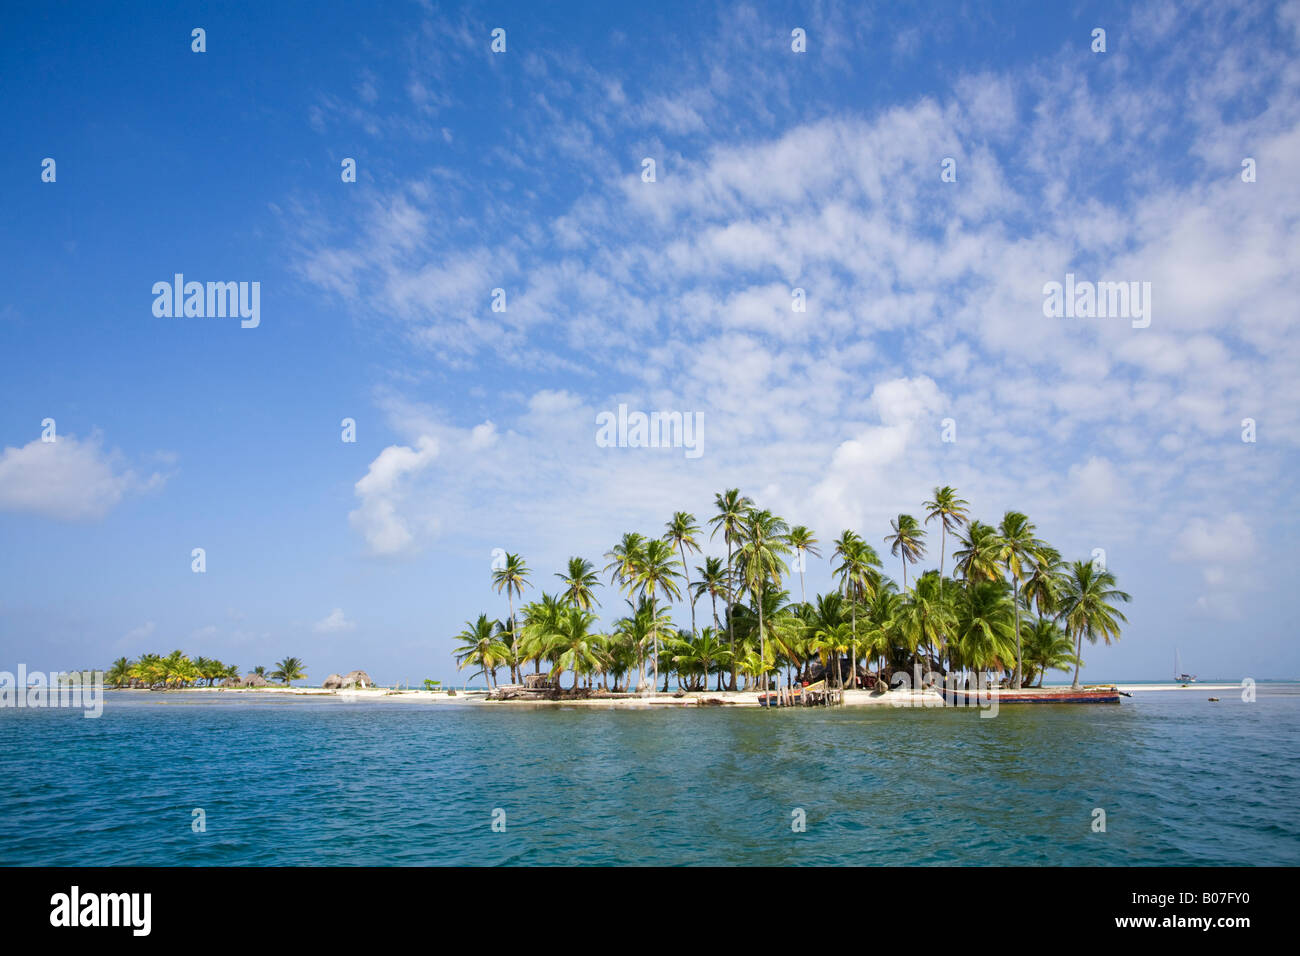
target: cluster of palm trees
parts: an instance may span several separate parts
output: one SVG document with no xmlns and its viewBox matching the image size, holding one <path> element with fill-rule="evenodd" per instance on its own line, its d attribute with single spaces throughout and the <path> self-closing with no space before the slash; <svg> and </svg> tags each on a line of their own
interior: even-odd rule
<svg viewBox="0 0 1300 956">
<path fill-rule="evenodd" d="M 905 513 L 892 520 L 883 542 L 900 564 L 902 587 L 886 574 L 879 552 L 855 531 L 845 530 L 831 545 L 835 589 L 807 600 L 804 577 L 808 558 L 821 558 L 821 543 L 807 526 L 791 526 L 733 488 L 717 494 L 707 523 L 710 541 L 720 536 L 726 557 L 702 555 L 704 532 L 690 512 L 676 512 L 658 537 L 629 532 L 605 555 L 609 586 L 626 595 L 627 612 L 608 629 L 598 628 L 596 589 L 603 585 L 592 562 L 574 556 L 559 577 L 564 588 L 516 608 L 530 582 L 530 570 L 519 554 L 508 553 L 493 573 L 494 588 L 508 597 L 509 618 L 495 621 L 482 614 L 457 635 L 456 661 L 497 686 L 496 670 L 508 667 L 511 683 L 519 682 L 529 661 L 538 674 L 544 661 L 553 679 L 570 672 L 573 686 L 615 691 L 668 688 L 672 674 L 681 690 L 705 690 L 713 674 L 720 689 L 767 688 L 770 677 L 785 670 L 787 682 L 823 675 L 839 687 L 857 687 L 863 679 L 885 691 L 894 672 L 923 668 L 941 673 L 1004 673 L 1014 689 L 1043 678 L 1048 670 L 1074 670 L 1073 686 L 1078 687 L 1083 641 L 1111 643 L 1126 620 L 1116 605 L 1131 599 L 1116 587 L 1115 575 L 1093 560 L 1066 563 L 1023 513 L 1008 510 L 997 527 L 969 518 L 969 504 L 948 486 L 934 489 L 921 521 Z M 907 575 L 927 555 L 927 526 L 934 522 L 939 533 L 938 567 Z M 684 602 L 689 610 L 690 629 L 673 625 L 669 605 Z M 707 596 L 713 626 L 698 627 L 697 603 Z M 784 583 L 799 574 L 799 599 L 794 601 Z M 953 538 L 952 577 L 945 575 L 949 536 Z M 688 555 L 701 557 L 692 574 Z"/>
<path fill-rule="evenodd" d="M 234 664 L 225 664 L 218 660 L 199 656 L 192 659 L 178 649 L 165 656 L 153 653 L 143 654 L 137 661 L 122 657 L 116 660 L 105 674 L 105 682 L 112 687 L 165 688 L 177 688 L 199 685 L 205 680 L 210 688 L 218 680 L 239 677 L 239 667 Z M 288 657 L 275 665 L 276 669 L 268 675 L 264 666 L 253 668 L 252 674 L 288 685 L 291 681 L 305 678 L 303 661 L 295 657 Z"/>
</svg>

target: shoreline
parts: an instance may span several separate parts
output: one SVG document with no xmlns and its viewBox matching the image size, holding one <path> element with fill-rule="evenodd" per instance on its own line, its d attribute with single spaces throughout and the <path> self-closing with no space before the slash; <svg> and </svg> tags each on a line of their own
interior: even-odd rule
<svg viewBox="0 0 1300 956">
<path fill-rule="evenodd" d="M 487 701 L 488 690 L 457 691 L 455 696 L 449 696 L 446 691 L 378 688 L 345 691 L 310 687 L 227 688 L 189 687 L 160 691 L 135 688 L 105 689 L 106 693 L 142 695 L 153 695 L 160 699 L 177 694 L 259 695 L 284 697 L 335 698 L 348 702 L 396 702 L 462 706 L 538 707 L 545 706 L 633 709 L 710 706 L 760 708 L 757 691 L 718 691 L 694 692 L 678 697 L 671 693 L 635 697 L 549 700 L 535 699 Z M 859 689 L 844 691 L 844 707 L 866 707 L 889 706 L 907 709 L 918 707 L 943 707 L 942 696 L 935 690 L 896 690 L 885 694 Z M 1240 690 L 1241 685 L 1234 683 L 1158 684 L 1116 684 L 1117 689 L 1130 694 L 1171 691 L 1195 692 L 1202 691 L 1226 692 Z M 1057 690 L 1061 687 L 1043 687 L 1043 691 Z"/>
</svg>

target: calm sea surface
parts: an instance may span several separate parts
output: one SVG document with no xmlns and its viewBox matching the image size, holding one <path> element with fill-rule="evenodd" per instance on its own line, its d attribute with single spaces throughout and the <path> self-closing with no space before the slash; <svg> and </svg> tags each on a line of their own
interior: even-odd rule
<svg viewBox="0 0 1300 956">
<path fill-rule="evenodd" d="M 108 693 L 103 718 L 86 720 L 76 711 L 0 709 L 0 865 L 573 864 L 1072 864 L 1095 865 L 1300 864 L 1300 687 L 1260 684 L 1257 702 L 1244 704 L 1236 691 L 1142 692 L 1118 706 L 1038 705 L 1006 708 L 993 720 L 969 711 L 878 708 L 768 712 L 722 708 L 637 711 L 368 703 L 239 695 Z M 1095 807 L 1106 811 L 1106 833 L 1091 832 Z M 192 832 L 193 809 L 205 811 L 207 832 Z M 791 831 L 796 808 L 806 812 L 807 832 Z M 490 826 L 497 807 L 505 812 L 505 833 Z"/>
</svg>

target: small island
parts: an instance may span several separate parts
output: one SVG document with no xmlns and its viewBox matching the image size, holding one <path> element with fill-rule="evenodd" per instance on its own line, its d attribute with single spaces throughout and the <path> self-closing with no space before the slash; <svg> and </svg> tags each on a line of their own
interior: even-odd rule
<svg viewBox="0 0 1300 956">
<path fill-rule="evenodd" d="M 659 535 L 628 532 L 604 556 L 607 587 L 591 561 L 577 555 L 558 573 L 559 587 L 523 604 L 533 574 L 520 554 L 507 552 L 492 572 L 492 587 L 506 599 L 508 615 L 499 620 L 482 613 L 457 635 L 456 664 L 487 681 L 490 700 L 586 701 L 692 696 L 699 702 L 741 702 L 772 706 L 798 702 L 859 703 L 900 694 L 939 697 L 942 687 L 993 688 L 1009 701 L 1093 701 L 1099 694 L 1079 684 L 1083 645 L 1118 640 L 1125 617 L 1116 605 L 1131 601 L 1101 560 L 1065 561 L 1021 512 L 1007 511 L 995 527 L 970 517 L 968 502 L 947 486 L 935 488 L 920 518 L 900 513 L 880 540 L 899 576 L 891 578 L 880 550 L 852 529 L 825 546 L 807 526 L 790 524 L 732 488 L 716 494 L 704 527 L 688 512 L 675 512 Z M 836 588 L 808 596 L 804 582 L 809 559 L 821 559 L 826 550 Z M 601 587 L 627 605 L 610 627 L 599 624 Z M 1069 693 L 1042 685 L 1051 670 L 1074 671 Z M 508 684 L 499 683 L 498 670 L 509 672 Z M 935 567 L 919 567 L 929 554 Z"/>
</svg>

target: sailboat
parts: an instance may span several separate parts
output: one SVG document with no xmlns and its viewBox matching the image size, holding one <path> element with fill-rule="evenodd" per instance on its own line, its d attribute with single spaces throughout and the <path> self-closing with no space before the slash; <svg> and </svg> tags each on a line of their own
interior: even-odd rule
<svg viewBox="0 0 1300 956">
<path fill-rule="evenodd" d="M 1175 682 L 1188 683 L 1196 682 L 1197 678 L 1195 675 L 1190 675 L 1181 671 L 1180 655 L 1176 648 L 1175 657 Z"/>
</svg>

